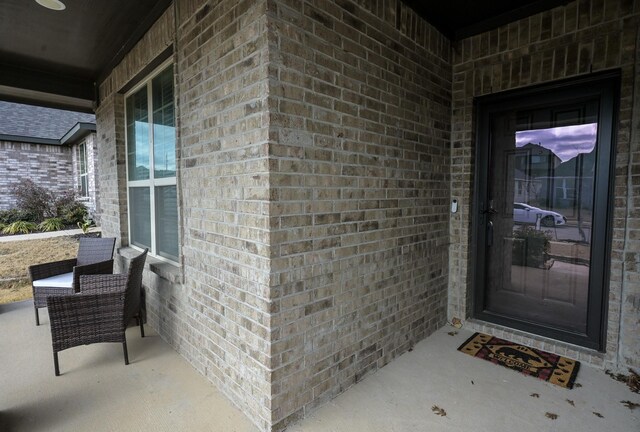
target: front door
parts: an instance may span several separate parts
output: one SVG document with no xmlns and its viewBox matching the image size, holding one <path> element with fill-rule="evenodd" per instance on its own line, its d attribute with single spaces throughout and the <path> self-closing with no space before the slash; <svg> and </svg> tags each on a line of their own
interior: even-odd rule
<svg viewBox="0 0 640 432">
<path fill-rule="evenodd" d="M 485 99 L 478 104 L 478 129 L 476 218 L 474 225 L 476 267 L 475 317 L 596 349 L 603 349 L 605 293 L 609 243 L 609 214 L 615 81 L 609 78 L 548 89 L 540 89 Z"/>
</svg>

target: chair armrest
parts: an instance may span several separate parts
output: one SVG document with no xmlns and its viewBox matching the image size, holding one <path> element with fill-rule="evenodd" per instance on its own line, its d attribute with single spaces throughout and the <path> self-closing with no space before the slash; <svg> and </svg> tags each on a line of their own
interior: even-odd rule
<svg viewBox="0 0 640 432">
<path fill-rule="evenodd" d="M 33 265 L 28 268 L 31 281 L 33 281 L 46 278 L 65 273 L 69 273 L 72 272 L 76 263 L 76 258 L 41 264 Z"/>
<path fill-rule="evenodd" d="M 53 348 L 55 352 L 76 346 L 93 343 L 104 342 L 119 342 L 122 338 L 122 334 L 124 307 L 124 293 L 112 293 L 84 295 L 78 294 L 60 296 L 51 296 L 47 298 L 47 305 L 49 312 Z"/>
<path fill-rule="evenodd" d="M 80 276 L 84 275 L 90 275 L 109 274 L 113 273 L 113 260 L 109 260 L 101 262 L 77 266 L 73 267 L 73 286 L 77 292 L 79 289 Z"/>
<path fill-rule="evenodd" d="M 117 292 L 118 293 L 123 293 L 126 289 L 128 276 L 123 274 L 110 274 L 106 275 L 81 275 L 79 284 L 82 295 L 90 294 L 109 293 Z"/>
</svg>

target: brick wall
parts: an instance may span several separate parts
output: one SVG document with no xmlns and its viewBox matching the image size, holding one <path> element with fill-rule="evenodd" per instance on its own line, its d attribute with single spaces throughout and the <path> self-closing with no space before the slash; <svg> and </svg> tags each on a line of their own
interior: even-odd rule
<svg viewBox="0 0 640 432">
<path fill-rule="evenodd" d="M 173 44 L 177 131 L 178 195 L 180 220 L 181 268 L 161 263 L 151 257 L 144 276 L 148 322 L 201 373 L 211 380 L 263 430 L 270 427 L 270 373 L 268 207 L 268 118 L 265 114 L 268 77 L 267 72 L 266 2 L 225 0 L 216 2 L 181 1 L 171 6 L 101 86 L 101 103 L 97 112 L 103 233 L 119 237 L 119 246 L 128 246 L 125 168 L 124 115 L 122 89 L 169 46 Z M 119 266 L 134 252 L 125 247 L 120 250 Z"/>
<path fill-rule="evenodd" d="M 411 347 L 446 322 L 447 283 L 451 73 L 449 42 L 399 1 L 356 2 L 343 1 L 276 1 L 270 10 L 271 80 L 269 103 L 270 113 L 271 196 L 273 201 L 270 208 L 272 290 L 273 420 L 277 430 L 332 398 Z"/>
<path fill-rule="evenodd" d="M 268 88 L 267 1 L 243 1 L 227 0 L 194 5 L 180 3 L 179 16 L 177 64 L 180 118 L 182 200 L 185 204 L 183 214 L 185 288 L 188 292 L 189 325 L 194 329 L 187 337 L 188 343 L 198 350 L 196 367 L 226 392 L 259 427 L 266 430 L 270 424 L 271 388 L 270 356 L 271 336 L 269 289 L 269 182 L 267 94 Z"/>
<path fill-rule="evenodd" d="M 346 1 L 314 5 L 282 2 L 181 1 L 169 9 L 100 87 L 101 103 L 97 112 L 103 233 L 119 237 L 119 245 L 127 246 L 126 196 L 122 89 L 170 44 L 174 46 L 178 135 L 182 267 L 177 273 L 152 260 L 145 277 L 149 323 L 202 373 L 216 383 L 260 428 L 282 427 L 307 409 L 328 399 L 403 352 L 445 321 L 449 178 L 450 67 L 448 42 L 397 1 L 370 3 L 371 11 Z M 126 247 L 119 255 L 132 254 Z"/>
<path fill-rule="evenodd" d="M 96 111 L 96 131 L 98 142 L 98 182 L 101 186 L 99 197 L 101 205 L 100 219 L 103 237 L 116 237 L 116 247 L 128 244 L 127 221 L 126 186 L 124 182 L 126 169 L 125 165 L 124 122 L 124 108 L 122 95 L 112 94 L 103 94 L 101 85 L 101 102 Z"/>
<path fill-rule="evenodd" d="M 584 4 L 572 4 L 451 46 L 446 39 L 397 0 L 233 1 L 180 0 L 171 6 L 100 86 L 100 105 L 97 111 L 100 192 L 103 234 L 118 237 L 119 257 L 129 257 L 126 195 L 123 90 L 168 47 L 173 46 L 176 98 L 178 185 L 181 257 L 179 268 L 150 258 L 144 278 L 149 323 L 200 372 L 214 382 L 261 430 L 280 429 L 393 359 L 446 321 L 447 303 L 450 316 L 466 316 L 468 301 L 469 200 L 472 195 L 472 97 L 586 72 L 585 61 L 597 70 L 621 65 L 624 83 L 618 161 L 616 225 L 610 320 L 624 323 L 603 363 L 637 354 L 637 327 L 632 308 L 638 301 L 637 176 L 638 133 L 630 139 L 632 112 L 633 64 L 636 54 L 637 12 L 631 13 L 626 2 L 599 14 L 597 4 L 584 19 Z M 451 195 L 461 201 L 461 211 L 451 218 L 448 211 Z"/>
<path fill-rule="evenodd" d="M 617 0 L 596 1 L 580 0 L 461 41 L 453 46 L 453 121 L 451 167 L 451 194 L 461 202 L 461 211 L 451 217 L 451 249 L 449 267 L 449 316 L 467 318 L 470 314 L 471 303 L 470 254 L 470 220 L 474 165 L 473 98 L 492 93 L 610 69 L 619 68 L 622 74 L 622 82 L 617 143 L 612 252 L 606 354 L 588 350 L 496 326 L 470 322 L 471 328 L 486 331 L 517 341 L 522 341 L 596 365 L 610 367 L 640 366 L 640 322 L 637 317 L 640 300 L 640 240 L 639 158 L 640 152 L 638 81 L 640 3 L 631 1 Z"/>
<path fill-rule="evenodd" d="M 15 207 L 16 202 L 12 192 L 13 188 L 25 179 L 29 179 L 38 185 L 46 188 L 55 193 L 61 193 L 67 191 L 73 187 L 73 174 L 70 148 L 66 146 L 36 144 L 4 141 L 0 141 L 0 167 L 2 167 L 2 175 L 0 179 L 0 210 L 7 210 Z"/>
</svg>

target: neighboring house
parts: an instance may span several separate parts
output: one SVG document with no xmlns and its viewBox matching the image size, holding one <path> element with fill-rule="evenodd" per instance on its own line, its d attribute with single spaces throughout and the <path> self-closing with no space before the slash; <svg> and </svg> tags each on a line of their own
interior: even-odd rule
<svg viewBox="0 0 640 432">
<path fill-rule="evenodd" d="M 561 210 L 566 216 L 572 216 L 577 212 L 577 208 L 591 209 L 594 189 L 595 149 L 588 153 L 583 153 L 564 162 L 550 150 L 533 143 L 529 143 L 517 149 L 515 155 L 514 202 L 522 202 L 543 207 L 549 209 Z"/>
<path fill-rule="evenodd" d="M 640 12 L 636 1 L 551 1 L 555 7 L 521 15 L 495 14 L 501 25 L 475 27 L 453 38 L 430 24 L 431 13 L 418 14 L 403 1 L 174 0 L 145 3 L 158 14 L 125 12 L 146 2 L 119 2 L 110 13 L 86 13 L 86 17 L 106 16 L 137 21 L 126 31 L 123 24 L 99 26 L 99 35 L 85 28 L 80 6 L 40 17 L 40 40 L 74 40 L 68 28 L 83 37 L 74 44 L 74 57 L 64 57 L 64 41 L 40 51 L 40 42 L 16 47 L 41 56 L 39 66 L 54 73 L 65 60 L 69 73 L 82 67 L 87 85 L 75 95 L 87 107 L 96 107 L 102 234 L 118 238 L 117 267 L 144 248 L 151 249 L 144 278 L 147 321 L 173 347 L 232 400 L 261 430 L 282 429 L 390 362 L 454 318 L 462 319 L 466 328 L 547 349 L 598 367 L 622 370 L 640 367 L 640 189 L 638 185 L 640 158 L 639 34 Z M 533 176 L 502 157 L 515 152 L 516 106 L 542 121 L 579 121 L 582 105 L 595 100 L 598 111 L 598 171 L 591 266 L 580 266 L 580 272 L 594 272 L 589 287 L 575 285 L 575 277 L 543 299 L 543 314 L 519 302 L 526 290 L 509 289 L 513 217 L 499 218 L 513 209 L 514 185 L 501 180 Z M 532 154 L 536 175 L 549 175 L 545 165 L 559 166 L 557 156 Z M 480 14 L 490 2 L 455 2 L 457 15 L 468 9 Z M 15 17 L 39 19 L 38 11 L 13 0 Z M 489 294 L 509 296 L 499 312 L 487 311 Z M 12 83 L 45 92 L 38 80 L 19 79 L 7 72 Z M 489 139 L 498 138 L 505 152 L 489 153 Z M 81 49 L 103 62 L 84 64 Z M 499 280 L 506 288 L 495 294 L 489 282 Z M 562 313 L 577 296 L 581 299 L 570 314 Z M 97 46 L 118 48 L 101 57 Z M 425 8 L 442 2 L 410 2 Z M 487 161 L 501 156 L 491 173 Z M 69 104 L 69 87 L 58 93 Z"/>
<path fill-rule="evenodd" d="M 97 146 L 96 137 L 95 116 L 91 114 L 0 101 L 0 171 L 4 174 L 0 178 L 0 210 L 7 210 L 15 207 L 16 202 L 12 192 L 13 188 L 23 180 L 28 179 L 54 193 L 61 193 L 72 189 L 76 191 L 80 201 L 84 202 L 93 216 L 99 213 L 98 185 L 96 179 L 96 154 Z"/>
</svg>

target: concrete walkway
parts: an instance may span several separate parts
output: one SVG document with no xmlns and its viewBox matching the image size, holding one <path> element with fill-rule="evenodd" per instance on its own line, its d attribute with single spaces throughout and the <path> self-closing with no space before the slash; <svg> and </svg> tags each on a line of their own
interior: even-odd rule
<svg viewBox="0 0 640 432">
<path fill-rule="evenodd" d="M 80 229 L 73 229 L 69 230 L 64 230 L 49 232 L 41 232 L 37 233 L 25 234 L 6 236 L 0 236 L 0 242 L 9 242 L 42 239 L 56 237 L 70 236 L 82 234 L 84 232 Z M 89 229 L 89 232 L 101 232 L 101 227 L 94 227 Z"/>
<path fill-rule="evenodd" d="M 0 432 L 111 431 L 198 432 L 239 431 L 257 431 L 248 419 L 147 326 L 148 337 L 140 338 L 137 328 L 130 328 L 127 333 L 131 365 L 124 366 L 120 344 L 100 344 L 78 347 L 60 353 L 61 377 L 54 377 L 48 318 L 43 310 L 41 327 L 34 326 L 31 301 L 0 306 Z M 633 412 L 619 402 L 625 400 L 640 403 L 640 396 L 598 370 L 583 366 L 576 381 L 583 386 L 570 391 L 469 356 L 455 351 L 472 333 L 463 329 L 453 336 L 448 335 L 452 328 L 446 327 L 415 346 L 414 350 L 405 354 L 315 411 L 307 418 L 289 427 L 287 432 L 552 432 L 640 432 L 640 407 Z M 431 412 L 435 405 L 447 412 L 444 418 Z M 557 414 L 556 421 L 546 417 L 546 413 Z"/>
</svg>

